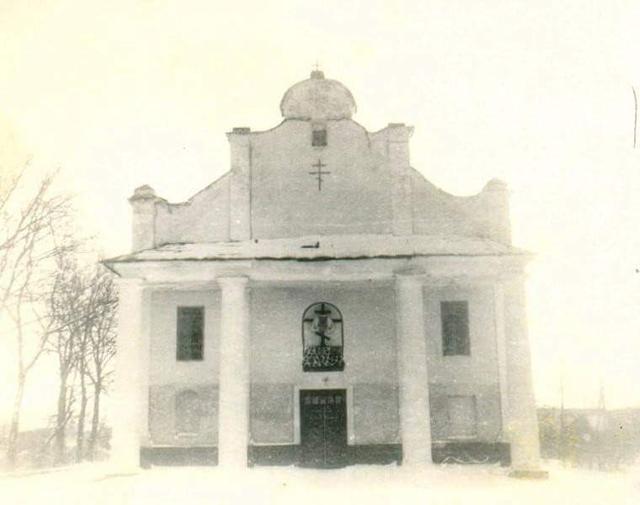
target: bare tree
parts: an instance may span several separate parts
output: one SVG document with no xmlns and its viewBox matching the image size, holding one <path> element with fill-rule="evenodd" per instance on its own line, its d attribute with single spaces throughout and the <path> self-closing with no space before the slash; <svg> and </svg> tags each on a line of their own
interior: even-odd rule
<svg viewBox="0 0 640 505">
<path fill-rule="evenodd" d="M 58 268 L 54 276 L 53 288 L 49 308 L 49 318 L 55 322 L 56 326 L 53 336 L 50 340 L 48 350 L 56 356 L 58 363 L 58 375 L 59 382 L 54 434 L 54 462 L 58 464 L 65 462 L 66 454 L 66 429 L 72 417 L 73 384 L 73 374 L 76 370 L 76 365 L 79 355 L 79 343 L 84 327 L 84 310 L 82 298 L 85 290 L 84 280 L 77 266 L 76 258 L 70 255 L 63 255 L 58 258 Z"/>
<path fill-rule="evenodd" d="M 31 191 L 24 172 L 11 179 L 0 180 L 0 318 L 12 325 L 16 352 L 16 388 L 7 445 L 7 464 L 11 468 L 16 465 L 18 435 L 20 427 L 20 415 L 27 377 L 43 353 L 50 335 L 51 326 L 46 323 L 36 325 L 43 299 L 40 289 L 53 262 L 62 249 L 56 238 L 65 227 L 60 225 L 68 219 L 70 206 L 68 197 L 55 194 L 52 189 L 54 175 L 44 177 Z"/>
<path fill-rule="evenodd" d="M 107 390 L 112 373 L 111 363 L 116 351 L 115 321 L 117 305 L 117 294 L 112 275 L 99 266 L 95 273 L 91 284 L 94 295 L 91 299 L 93 300 L 93 318 L 88 337 L 87 355 L 88 366 L 84 369 L 93 386 L 93 403 L 91 429 L 89 440 L 88 456 L 92 460 L 96 458 L 100 417 L 101 395 Z"/>
<path fill-rule="evenodd" d="M 101 394 L 105 391 L 110 374 L 109 363 L 115 353 L 114 310 L 116 299 L 112 277 L 101 265 L 84 272 L 85 294 L 81 297 L 83 314 L 82 329 L 78 336 L 76 368 L 78 375 L 80 393 L 79 397 L 80 401 L 77 419 L 76 454 L 76 461 L 81 461 L 85 455 L 85 423 L 89 399 L 88 386 L 90 381 L 93 391 L 93 407 L 89 453 L 91 460 L 95 457 L 97 434 L 99 426 Z"/>
<path fill-rule="evenodd" d="M 89 268 L 81 266 L 75 254 L 59 257 L 50 308 L 50 318 L 56 321 L 55 333 L 48 348 L 57 356 L 59 377 L 58 401 L 54 432 L 55 448 L 55 463 L 65 462 L 67 428 L 73 416 L 73 399 L 78 409 L 76 417 L 77 421 L 75 459 L 80 462 L 85 456 L 85 427 L 90 397 L 89 388 L 93 390 L 93 408 L 88 453 L 91 458 L 95 456 L 100 416 L 100 396 L 106 389 L 111 372 L 109 365 L 115 353 L 114 313 L 117 300 L 112 277 L 101 266 Z"/>
</svg>

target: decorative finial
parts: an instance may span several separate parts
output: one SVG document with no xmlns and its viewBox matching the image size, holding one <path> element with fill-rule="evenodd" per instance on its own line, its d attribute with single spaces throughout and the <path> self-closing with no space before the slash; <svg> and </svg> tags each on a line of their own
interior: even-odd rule
<svg viewBox="0 0 640 505">
<path fill-rule="evenodd" d="M 313 79 L 324 79 L 324 73 L 320 70 L 319 69 L 320 65 L 318 60 L 317 59 L 314 65 L 314 70 L 312 70 L 310 77 Z"/>
</svg>

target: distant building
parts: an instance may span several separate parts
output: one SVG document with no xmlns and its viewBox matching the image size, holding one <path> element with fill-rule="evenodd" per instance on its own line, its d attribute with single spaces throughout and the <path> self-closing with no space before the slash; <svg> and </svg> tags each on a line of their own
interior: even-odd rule
<svg viewBox="0 0 640 505">
<path fill-rule="evenodd" d="M 640 409 L 563 409 L 547 407 L 538 409 L 540 431 L 541 453 L 544 458 L 563 460 L 571 465 L 602 469 L 614 469 L 623 464 L 635 464 L 640 461 Z"/>
<path fill-rule="evenodd" d="M 435 187 L 409 164 L 409 141 L 414 128 L 396 122 L 371 133 L 351 118 L 357 107 L 349 89 L 318 71 L 286 91 L 280 106 L 284 121 L 266 132 L 237 127 L 227 134 L 231 149 L 231 170 L 185 203 L 172 204 L 157 196 L 149 185 L 138 188 L 130 199 L 133 209 L 133 253 L 104 262 L 120 276 L 120 332 L 118 358 L 119 412 L 113 443 L 115 454 L 123 463 L 154 462 L 203 462 L 233 467 L 257 464 L 296 464 L 317 467 L 397 461 L 405 465 L 426 465 L 434 461 L 510 461 L 517 473 L 539 470 L 538 430 L 532 390 L 524 295 L 524 268 L 529 255 L 511 245 L 507 189 L 502 182 L 492 179 L 478 195 L 458 198 Z"/>
</svg>

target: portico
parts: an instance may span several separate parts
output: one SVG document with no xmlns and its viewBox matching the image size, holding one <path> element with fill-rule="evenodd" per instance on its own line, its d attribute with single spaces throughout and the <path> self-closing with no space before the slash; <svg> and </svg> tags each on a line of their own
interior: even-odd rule
<svg viewBox="0 0 640 505">
<path fill-rule="evenodd" d="M 303 264 L 289 260 L 190 261 L 181 260 L 144 263 L 121 261 L 116 268 L 125 275 L 141 275 L 143 266 L 147 279 L 143 281 L 124 277 L 120 282 L 126 308 L 149 319 L 153 293 L 199 293 L 210 291 L 218 293 L 214 310 L 219 313 L 217 328 L 211 330 L 219 339 L 219 361 L 208 373 L 219 373 L 209 380 L 217 385 L 218 411 L 217 444 L 209 446 L 217 449 L 217 464 L 235 468 L 248 466 L 247 456 L 251 451 L 259 460 L 266 447 L 285 446 L 297 447 L 300 443 L 300 390 L 341 389 L 347 391 L 348 445 L 358 446 L 354 426 L 353 395 L 365 366 L 350 351 L 354 344 L 352 332 L 345 332 L 346 372 L 305 374 L 301 369 L 302 352 L 289 352 L 289 373 L 277 372 L 278 343 L 259 344 L 269 330 L 259 321 L 251 320 L 278 308 L 267 303 L 252 316 L 252 291 L 256 307 L 262 306 L 264 299 L 274 299 L 279 291 L 307 292 L 307 299 L 300 301 L 300 308 L 310 300 L 326 300 L 348 309 L 348 316 L 358 311 L 345 304 L 348 299 L 357 300 L 370 289 L 391 297 L 388 307 L 394 323 L 379 330 L 393 343 L 383 350 L 387 357 L 370 363 L 371 368 L 393 378 L 389 383 L 391 389 L 396 389 L 397 407 L 395 433 L 384 445 L 401 447 L 403 465 L 426 465 L 431 463 L 432 442 L 429 400 L 428 318 L 424 299 L 443 289 L 500 291 L 509 275 L 516 279 L 523 260 L 507 256 L 488 269 L 485 262 L 471 259 L 423 257 L 409 260 L 401 258 L 314 261 Z M 289 439 L 260 440 L 260 428 L 254 450 L 250 432 L 251 398 L 250 389 L 267 391 L 272 384 L 291 384 L 292 433 Z M 140 425 L 137 441 L 132 440 L 131 430 L 116 430 L 123 438 L 114 438 L 114 447 L 124 447 L 130 466 L 139 464 L 139 452 L 131 447 L 153 447 L 146 405 L 151 384 L 141 376 L 137 394 L 129 387 L 122 411 L 130 414 L 130 419 L 122 419 L 125 426 Z M 140 348 L 130 345 L 131 339 L 122 342 L 118 360 L 126 370 L 148 370 L 154 357 L 149 341 L 151 337 L 141 318 L 129 315 L 123 311 L 121 336 L 139 335 Z M 504 335 L 507 330 L 504 312 L 494 322 L 503 326 L 495 335 Z M 512 362 L 517 360 L 508 342 L 501 342 Z M 510 423 L 524 422 L 521 418 L 503 413 L 502 417 Z M 299 332 L 296 328 L 288 338 L 298 347 Z M 501 368 L 495 371 L 496 382 L 510 371 Z M 514 429 L 509 441 L 516 444 L 520 429 Z M 301 310 L 292 309 L 293 318 L 302 317 Z M 365 303 L 358 316 L 365 317 L 368 310 Z M 494 312 L 505 311 L 501 304 L 494 304 Z M 369 351 L 373 355 L 383 349 L 373 346 Z M 352 375 L 348 372 L 355 366 L 360 369 Z M 384 308 L 376 301 L 375 308 Z"/>
</svg>

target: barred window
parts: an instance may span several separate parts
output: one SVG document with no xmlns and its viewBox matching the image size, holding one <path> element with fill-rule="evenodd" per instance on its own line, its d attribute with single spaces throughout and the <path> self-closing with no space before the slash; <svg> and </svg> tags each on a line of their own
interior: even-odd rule
<svg viewBox="0 0 640 505">
<path fill-rule="evenodd" d="M 469 323 L 468 306 L 468 301 L 442 301 L 441 306 L 442 340 L 443 344 L 443 356 L 464 355 L 470 355 Z"/>
<path fill-rule="evenodd" d="M 204 331 L 204 307 L 178 307 L 177 316 L 177 361 L 203 360 Z"/>
</svg>

